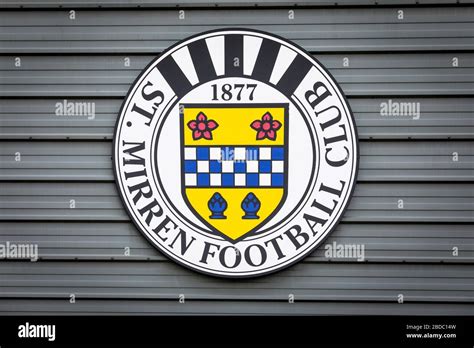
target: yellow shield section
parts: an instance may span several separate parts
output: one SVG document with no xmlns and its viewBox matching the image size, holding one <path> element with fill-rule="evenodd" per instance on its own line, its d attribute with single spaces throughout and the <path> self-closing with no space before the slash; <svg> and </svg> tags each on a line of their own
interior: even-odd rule
<svg viewBox="0 0 474 348">
<path fill-rule="evenodd" d="M 273 214 L 277 208 L 283 197 L 283 189 L 280 188 L 266 189 L 261 188 L 256 190 L 251 189 L 261 202 L 261 208 L 257 214 L 260 219 L 243 219 L 244 213 L 241 207 L 241 203 L 246 196 L 251 190 L 243 188 L 224 188 L 219 190 L 222 196 L 226 199 L 228 206 L 225 212 L 226 219 L 210 219 L 211 214 L 207 203 L 217 190 L 213 189 L 186 188 L 187 199 L 198 215 L 206 221 L 209 226 L 233 240 L 236 240 L 252 231 L 262 224 L 262 222 Z"/>
<path fill-rule="evenodd" d="M 200 105 L 196 104 L 181 104 L 180 109 L 182 181 L 182 191 L 185 201 L 198 218 L 214 231 L 219 233 L 229 240 L 235 242 L 261 227 L 278 211 L 286 197 L 288 152 L 287 136 L 288 126 L 288 104 L 253 104 L 249 105 L 215 104 Z"/>
</svg>

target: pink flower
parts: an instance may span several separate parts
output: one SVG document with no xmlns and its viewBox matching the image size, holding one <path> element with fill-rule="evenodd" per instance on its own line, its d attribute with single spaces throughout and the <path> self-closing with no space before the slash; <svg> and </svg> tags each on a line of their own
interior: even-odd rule
<svg viewBox="0 0 474 348">
<path fill-rule="evenodd" d="M 272 115 L 267 111 L 262 117 L 262 119 L 253 121 L 251 125 L 251 128 L 257 131 L 256 140 L 262 140 L 266 138 L 270 140 L 276 140 L 277 132 L 281 127 L 283 125 L 277 120 L 273 120 Z"/>
<path fill-rule="evenodd" d="M 196 120 L 192 120 L 188 122 L 187 126 L 193 131 L 192 135 L 194 140 L 198 140 L 202 138 L 209 140 L 212 140 L 212 131 L 218 127 L 218 124 L 213 120 L 208 120 L 206 115 L 201 112 L 197 115 Z"/>
</svg>

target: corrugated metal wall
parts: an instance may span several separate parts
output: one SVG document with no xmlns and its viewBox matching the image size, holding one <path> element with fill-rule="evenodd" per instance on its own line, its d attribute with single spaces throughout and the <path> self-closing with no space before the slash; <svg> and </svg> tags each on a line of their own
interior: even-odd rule
<svg viewBox="0 0 474 348">
<path fill-rule="evenodd" d="M 300 1 L 288 3 L 281 0 L 254 2 L 221 1 L 210 3 L 194 0 L 180 1 L 181 8 L 173 1 L 102 0 L 100 8 L 88 0 L 60 1 L 2 0 L 0 18 L 0 241 L 39 243 L 39 262 L 0 261 L 0 312 L 4 314 L 97 313 L 132 314 L 146 313 L 311 314 L 473 314 L 474 308 L 474 146 L 474 8 L 471 0 L 382 0 Z M 119 107 L 132 81 L 154 56 L 178 40 L 201 31 L 230 26 L 241 26 L 264 30 L 289 38 L 313 53 L 330 70 L 345 91 L 355 115 L 360 138 L 361 156 L 359 182 L 345 218 L 327 242 L 365 244 L 366 262 L 327 259 L 322 248 L 297 265 L 276 274 L 257 279 L 231 281 L 203 276 L 174 264 L 151 247 L 131 223 L 118 198 L 111 169 L 111 139 Z M 95 103 L 95 117 L 56 115 L 57 104 L 65 101 Z M 420 115 L 381 115 L 382 103 L 420 103 Z M 289 293 L 295 296 L 295 303 L 288 303 Z M 185 294 L 185 304 L 178 302 L 180 294 Z M 125 247 L 130 247 L 131 256 L 124 256 Z M 75 304 L 70 304 L 70 294 L 75 294 Z M 402 293 L 404 304 L 398 303 Z"/>
</svg>

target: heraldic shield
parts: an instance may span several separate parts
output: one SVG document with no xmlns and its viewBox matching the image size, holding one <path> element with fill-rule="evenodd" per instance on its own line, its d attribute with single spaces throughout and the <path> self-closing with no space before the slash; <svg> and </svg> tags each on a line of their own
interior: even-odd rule
<svg viewBox="0 0 474 348">
<path fill-rule="evenodd" d="M 276 214 L 286 198 L 288 165 L 288 104 L 180 104 L 182 195 L 189 207 L 203 223 L 229 240 L 235 242 L 257 230 Z"/>
</svg>

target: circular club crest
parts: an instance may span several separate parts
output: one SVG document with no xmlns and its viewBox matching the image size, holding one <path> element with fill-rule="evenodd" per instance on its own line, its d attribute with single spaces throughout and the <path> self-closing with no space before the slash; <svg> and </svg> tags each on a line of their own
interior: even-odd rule
<svg viewBox="0 0 474 348">
<path fill-rule="evenodd" d="M 276 271 L 295 263 L 315 250 L 335 227 L 348 205 L 356 179 L 358 156 L 357 136 L 353 116 L 342 92 L 330 74 L 309 54 L 301 48 L 281 38 L 267 33 L 244 29 L 227 29 L 203 33 L 177 43 L 152 62 L 135 81 L 121 109 L 116 126 L 114 142 L 114 170 L 120 195 L 132 221 L 154 246 L 174 261 L 197 271 L 221 277 L 252 277 Z"/>
</svg>

